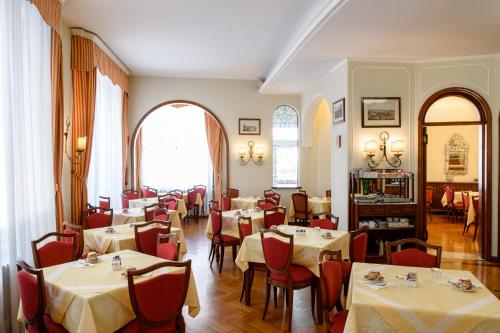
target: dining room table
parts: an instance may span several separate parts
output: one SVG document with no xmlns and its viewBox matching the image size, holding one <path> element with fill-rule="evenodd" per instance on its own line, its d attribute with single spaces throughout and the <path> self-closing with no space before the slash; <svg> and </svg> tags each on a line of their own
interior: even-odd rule
<svg viewBox="0 0 500 333">
<path fill-rule="evenodd" d="M 158 197 L 152 197 L 148 198 L 144 198 L 134 199 L 129 200 L 129 209 L 132 208 L 143 208 L 143 207 L 152 205 L 156 203 L 158 203 Z M 177 201 L 177 210 L 180 214 L 181 218 L 184 219 L 187 215 L 186 200 L 184 199 L 176 199 Z M 201 197 L 200 195 L 200 199 L 201 201 Z"/>
<path fill-rule="evenodd" d="M 475 218 L 477 214 L 472 203 L 472 198 L 478 196 L 479 196 L 479 192 L 471 191 L 455 191 L 454 194 L 454 203 L 461 203 L 463 202 L 463 198 L 462 193 L 468 193 L 469 197 L 469 205 L 467 213 L 467 222 L 466 220 L 467 225 L 469 225 L 474 222 Z M 448 205 L 448 200 L 445 192 L 442 197 L 441 202 L 442 206 L 445 207 Z"/>
<path fill-rule="evenodd" d="M 127 249 L 137 251 L 134 229 L 134 225 L 138 223 L 129 223 L 127 224 L 115 225 L 111 227 L 93 228 L 95 229 L 87 229 L 83 231 L 84 245 L 84 249 L 83 251 L 85 254 L 91 251 L 94 251 L 101 254 L 107 253 L 111 253 Z M 180 249 L 181 254 L 185 254 L 187 251 L 186 244 L 182 228 L 171 226 L 171 233 L 176 234 L 179 241 L 181 242 Z M 137 224 L 141 224 L 144 222 L 140 222 Z"/>
<path fill-rule="evenodd" d="M 130 301 L 128 286 L 128 279 L 121 275 L 126 266 L 141 269 L 167 260 L 130 250 L 123 250 L 118 252 L 99 256 L 96 264 L 88 264 L 81 260 L 43 268 L 46 294 L 46 308 L 52 319 L 71 333 L 112 333 L 123 327 L 136 317 Z M 188 309 L 189 316 L 196 317 L 200 311 L 200 303 L 193 271 L 192 269 L 185 304 Z M 184 268 L 166 267 L 136 278 L 138 282 L 145 281 L 159 274 L 183 272 Z M 122 269 L 117 271 L 112 270 L 112 257 L 120 255 Z M 19 305 L 18 320 L 23 321 L 22 305 Z"/>
<path fill-rule="evenodd" d="M 258 200 L 264 199 L 264 197 L 256 196 L 240 196 L 235 198 L 231 198 L 231 208 L 232 210 L 241 209 L 255 209 L 258 205 Z"/>
<path fill-rule="evenodd" d="M 352 267 L 351 275 L 346 305 L 349 311 L 344 332 L 385 332 L 389 333 L 404 332 L 437 332 L 441 333 L 454 332 L 500 332 L 500 302 L 470 271 L 443 269 L 436 269 L 365 263 L 355 262 Z M 469 278 L 475 288 L 469 291 L 463 291 L 450 283 Z M 385 280 L 381 283 L 375 283 L 365 280 L 364 276 L 371 271 L 378 271 Z M 405 280 L 409 272 L 416 273 L 417 279 L 416 283 Z"/>
<path fill-rule="evenodd" d="M 350 239 L 349 232 L 336 230 L 323 230 L 316 228 L 282 225 L 277 227 L 279 231 L 289 234 L 294 235 L 294 245 L 292 263 L 306 268 L 312 272 L 316 277 L 320 276 L 318 263 L 319 255 L 322 250 L 341 251 L 343 259 L 349 259 L 349 243 Z M 244 272 L 245 286 L 245 303 L 248 307 L 251 304 L 250 297 L 252 285 L 250 272 L 252 267 L 256 264 L 265 264 L 260 233 L 255 233 L 250 236 L 245 237 L 238 252 L 235 262 L 238 267 Z M 317 312 L 318 310 L 318 319 L 322 321 L 322 311 L 321 298 L 318 297 Z M 305 232 L 297 231 L 298 230 L 305 230 Z M 318 288 L 318 295 L 321 294 Z M 329 237 L 325 236 L 329 233 Z M 269 237 L 276 237 L 272 235 Z"/>
<path fill-rule="evenodd" d="M 327 197 L 309 196 L 308 199 L 308 211 L 310 215 L 313 215 L 323 213 L 330 213 L 331 211 L 331 198 Z M 295 214 L 294 206 L 293 201 L 290 203 L 289 212 L 289 217 L 293 217 Z"/>
<path fill-rule="evenodd" d="M 258 233 L 261 229 L 265 229 L 264 220 L 264 211 L 259 209 L 249 209 L 245 210 L 241 209 L 235 209 L 237 210 L 223 211 L 222 214 L 222 232 L 223 234 L 239 238 L 238 221 L 240 216 L 250 217 L 252 221 L 252 233 Z M 208 239 L 212 239 L 213 233 L 211 217 L 209 214 L 205 234 Z M 287 225 L 288 221 L 287 217 L 285 216 L 284 224 Z"/>
</svg>

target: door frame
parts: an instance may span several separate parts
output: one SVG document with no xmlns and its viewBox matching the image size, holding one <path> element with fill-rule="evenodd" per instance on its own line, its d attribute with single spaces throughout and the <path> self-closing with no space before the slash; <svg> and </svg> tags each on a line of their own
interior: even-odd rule
<svg viewBox="0 0 500 333">
<path fill-rule="evenodd" d="M 480 120 L 473 122 L 448 122 L 440 124 L 441 126 L 475 124 L 481 126 L 481 139 L 483 147 L 481 154 L 481 158 L 482 172 L 479 178 L 479 189 L 481 201 L 480 200 L 481 226 L 479 232 L 480 243 L 479 256 L 487 260 L 493 259 L 491 255 L 492 249 L 491 241 L 492 219 L 491 195 L 492 191 L 492 121 L 491 110 L 485 99 L 479 94 L 471 89 L 460 87 L 451 87 L 436 92 L 428 98 L 423 104 L 420 110 L 418 120 L 418 214 L 417 237 L 422 239 L 426 236 L 427 224 L 425 209 L 425 204 L 426 164 L 426 149 L 424 140 L 425 128 L 431 124 L 425 124 L 425 117 L 431 105 L 438 100 L 445 97 L 454 96 L 462 97 L 473 103 L 476 107 L 480 116 Z"/>
</svg>

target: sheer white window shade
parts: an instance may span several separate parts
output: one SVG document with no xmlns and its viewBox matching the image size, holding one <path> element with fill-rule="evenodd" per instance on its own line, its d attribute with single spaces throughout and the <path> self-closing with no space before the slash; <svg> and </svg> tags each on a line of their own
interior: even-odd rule
<svg viewBox="0 0 500 333">
<path fill-rule="evenodd" d="M 290 106 L 282 105 L 277 108 L 273 114 L 273 187 L 297 187 L 299 182 L 298 175 L 298 160 L 299 156 L 298 151 L 299 134 L 298 121 L 298 114 L 295 109 Z"/>
<path fill-rule="evenodd" d="M 1 0 L 0 5 L 0 199 L 0 313 L 4 314 L 0 319 L 0 331 L 15 331 L 17 324 L 15 320 L 18 304 L 16 258 L 22 258 L 33 264 L 30 241 L 56 229 L 55 215 L 52 138 L 51 75 L 51 30 L 41 17 L 36 7 L 28 1 L 10 0 Z M 10 318 L 10 322 L 3 319 Z"/>
<path fill-rule="evenodd" d="M 177 108 L 170 105 L 166 105 L 151 113 L 142 124 L 142 132 L 141 183 L 163 191 L 167 191 L 175 189 L 187 190 L 195 185 L 201 184 L 207 186 L 206 203 L 211 199 L 213 184 L 213 170 L 208 148 L 205 126 L 204 110 L 194 105 L 189 105 Z"/>
<path fill-rule="evenodd" d="M 94 205 L 98 205 L 98 196 L 106 196 L 111 198 L 111 207 L 116 209 L 121 208 L 121 197 L 123 180 L 122 177 L 122 91 L 118 85 L 114 85 L 108 77 L 103 75 L 97 70 L 95 113 L 93 139 L 88 179 L 87 180 L 88 202 Z"/>
</svg>

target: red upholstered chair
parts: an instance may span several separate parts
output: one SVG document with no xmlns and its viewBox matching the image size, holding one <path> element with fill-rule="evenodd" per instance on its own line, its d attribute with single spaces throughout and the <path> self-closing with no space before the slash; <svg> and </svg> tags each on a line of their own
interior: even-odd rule
<svg viewBox="0 0 500 333">
<path fill-rule="evenodd" d="M 193 188 L 188 190 L 187 197 L 186 207 L 188 211 L 193 211 L 191 217 L 192 215 L 197 223 L 199 220 L 200 206 L 196 202 L 197 197 L 199 192 L 195 189 Z M 189 213 L 187 217 L 189 221 L 190 214 L 189 216 Z"/>
<path fill-rule="evenodd" d="M 200 195 L 203 202 L 204 203 L 205 203 L 206 189 L 206 187 L 207 186 L 199 184 L 201 185 L 196 185 L 193 187 Z M 203 216 L 205 215 L 205 211 L 204 208 L 205 204 L 203 204 L 201 207 L 201 211 Z"/>
<path fill-rule="evenodd" d="M 270 198 L 260 199 L 257 203 L 258 207 L 264 210 L 272 209 L 278 206 L 278 202 L 273 199 L 269 197 Z"/>
<path fill-rule="evenodd" d="M 320 280 L 321 288 L 321 292 L 324 314 L 326 317 L 326 332 L 335 333 L 339 333 L 343 332 L 347 317 L 349 311 L 341 311 L 343 310 L 340 298 L 342 287 L 342 258 L 341 251 L 334 251 L 324 250 L 320 252 L 319 261 Z M 329 315 L 335 307 L 337 311 L 333 315 Z"/>
<path fill-rule="evenodd" d="M 387 263 L 393 265 L 405 266 L 424 267 L 432 268 L 436 267 L 440 267 L 442 248 L 441 246 L 432 245 L 418 239 L 411 238 L 391 242 L 387 242 L 386 247 Z M 400 249 L 405 245 L 410 245 L 414 247 L 402 249 L 397 252 L 392 252 L 392 248 L 396 246 Z M 430 248 L 436 250 L 436 255 L 429 254 L 426 250 Z M 425 252 L 417 248 L 418 247 L 425 248 Z"/>
<path fill-rule="evenodd" d="M 17 271 L 18 285 L 21 301 L 25 327 L 25 331 L 29 333 L 40 333 L 44 332 L 53 333 L 61 333 L 68 332 L 63 326 L 54 322 L 48 313 L 45 312 L 46 308 L 45 289 L 43 270 L 41 269 L 35 269 L 22 260 L 17 260 Z"/>
<path fill-rule="evenodd" d="M 177 235 L 174 233 L 169 233 L 167 234 L 158 234 L 157 253 L 156 255 L 161 258 L 172 261 L 179 261 L 180 247 L 181 243 L 178 239 Z M 174 239 L 175 242 L 170 242 L 171 239 Z"/>
<path fill-rule="evenodd" d="M 331 198 L 332 194 L 332 191 L 330 190 L 326 190 L 325 194 L 327 198 Z"/>
<path fill-rule="evenodd" d="M 157 255 L 158 234 L 169 234 L 171 229 L 171 222 L 160 221 L 158 220 L 154 220 L 149 222 L 134 225 L 134 231 L 137 251 L 153 256 Z"/>
<path fill-rule="evenodd" d="M 286 213 L 286 208 L 282 207 L 275 207 L 275 208 L 264 210 L 264 225 L 267 230 L 273 226 L 281 225 L 285 223 Z"/>
<path fill-rule="evenodd" d="M 252 220 L 250 216 L 240 216 L 238 220 L 238 227 L 240 242 L 240 244 L 242 244 L 245 237 L 252 235 L 253 231 L 253 227 Z M 240 296 L 240 301 L 241 303 L 244 294 L 245 286 L 245 279 L 243 279 L 243 284 Z M 253 274 L 253 271 L 251 273 Z"/>
<path fill-rule="evenodd" d="M 76 258 L 81 258 L 82 256 L 83 251 L 84 247 L 83 228 L 82 226 L 75 225 L 70 223 L 64 220 L 63 225 L 63 233 L 71 235 L 72 234 L 76 235 L 75 236 L 76 248 Z M 72 239 L 70 238 L 63 238 L 62 241 L 70 243 L 72 243 Z"/>
<path fill-rule="evenodd" d="M 217 209 L 215 210 L 220 210 L 219 203 L 219 202 L 215 200 L 211 200 L 209 203 L 208 208 L 209 206 L 209 214 L 212 210 Z"/>
<path fill-rule="evenodd" d="M 38 239 L 31 242 L 34 261 L 36 268 L 43 268 L 69 262 L 76 260 L 77 256 L 76 247 L 76 234 L 70 234 L 51 232 Z M 48 242 L 38 248 L 37 244 L 52 236 L 57 237 L 60 239 L 68 239 L 69 241 L 56 240 Z"/>
<path fill-rule="evenodd" d="M 232 188 L 228 188 L 226 192 L 229 197 L 231 198 L 235 198 L 239 197 L 239 190 L 237 189 Z"/>
<path fill-rule="evenodd" d="M 455 195 L 455 191 L 450 185 L 446 185 L 444 189 L 446 197 L 448 203 L 446 207 L 447 209 L 448 215 L 447 215 L 449 219 L 451 214 L 451 219 L 457 219 L 457 211 L 462 211 L 463 209 L 463 203 L 461 202 L 454 202 Z"/>
<path fill-rule="evenodd" d="M 191 259 L 183 262 L 175 262 L 171 261 L 159 263 L 140 270 L 130 270 L 127 275 L 130 299 L 136 318 L 119 331 L 122 333 L 164 333 L 185 332 L 185 325 L 182 310 L 189 286 L 191 271 Z M 166 273 L 160 274 L 143 281 L 136 283 L 133 277 L 140 277 L 143 275 L 165 267 L 179 267 L 184 268 L 184 272 Z"/>
<path fill-rule="evenodd" d="M 176 190 L 172 190 L 167 193 L 170 194 L 174 196 L 178 199 L 183 199 L 184 195 L 182 191 L 181 190 L 175 189 Z"/>
<path fill-rule="evenodd" d="M 227 211 L 231 210 L 231 198 L 228 193 L 223 193 L 221 196 L 221 205 L 222 211 Z"/>
<path fill-rule="evenodd" d="M 83 213 L 85 216 L 96 213 L 97 211 L 97 207 L 95 207 L 92 205 L 88 203 L 87 202 L 87 207 L 86 211 L 83 212 Z"/>
<path fill-rule="evenodd" d="M 302 266 L 292 264 L 293 251 L 294 247 L 294 235 L 289 235 L 272 229 L 260 230 L 263 253 L 266 265 L 266 297 L 265 306 L 262 318 L 264 321 L 268 309 L 270 294 L 270 289 L 272 285 L 275 292 L 274 297 L 276 307 L 276 288 L 282 288 L 286 293 L 286 297 L 288 301 L 287 311 L 286 315 L 288 320 L 288 330 L 290 331 L 292 322 L 293 300 L 294 290 L 311 287 L 311 308 L 314 316 L 315 291 L 317 279 L 311 271 Z M 274 237 L 280 235 L 280 239 Z M 284 239 L 288 241 L 280 240 Z"/>
<path fill-rule="evenodd" d="M 152 187 L 142 185 L 141 188 L 141 193 L 143 198 L 153 198 L 158 196 L 158 192 L 157 189 L 151 188 Z"/>
<path fill-rule="evenodd" d="M 308 205 L 308 195 L 304 193 L 300 192 L 295 192 L 297 193 L 292 193 L 292 202 L 294 209 L 294 223 L 296 224 L 298 223 L 303 225 L 307 225 L 308 223 L 309 218 Z"/>
<path fill-rule="evenodd" d="M 110 197 L 100 196 L 99 197 L 99 208 L 111 209 Z"/>
<path fill-rule="evenodd" d="M 148 222 L 154 220 L 169 221 L 169 219 L 168 206 L 160 203 L 150 205 L 144 207 L 145 221 Z"/>
<path fill-rule="evenodd" d="M 178 208 L 178 202 L 176 198 L 176 197 L 171 194 L 166 194 L 158 196 L 158 202 L 167 206 L 169 210 L 177 210 Z"/>
<path fill-rule="evenodd" d="M 269 198 L 274 200 L 275 202 L 276 200 L 276 205 L 277 207 L 280 203 L 281 195 L 273 190 L 271 189 L 264 191 L 264 198 Z"/>
<path fill-rule="evenodd" d="M 354 230 L 350 232 L 350 242 L 349 244 L 350 248 L 349 252 L 350 258 L 349 260 L 344 260 L 342 270 L 343 275 L 344 291 L 344 295 L 348 296 L 347 295 L 350 278 L 351 267 L 353 262 L 365 262 L 368 237 L 368 228 L 367 226 Z"/>
<path fill-rule="evenodd" d="M 111 209 L 99 208 L 99 211 L 93 214 L 87 214 L 84 219 L 84 229 L 91 229 L 104 227 L 108 227 L 112 225 L 113 215 L 113 209 Z"/>
<path fill-rule="evenodd" d="M 431 186 L 427 186 L 426 189 L 426 195 L 425 204 L 426 212 L 432 223 L 432 216 L 431 212 L 433 196 L 434 188 Z"/>
<path fill-rule="evenodd" d="M 314 219 L 310 222 L 310 227 L 314 227 L 312 228 L 319 227 L 320 229 L 331 230 L 337 230 L 339 221 L 339 217 L 338 217 L 326 212 L 322 213 L 317 214 L 317 216 L 325 216 L 324 218 Z"/>
<path fill-rule="evenodd" d="M 224 259 L 225 248 L 231 245 L 233 256 L 233 262 L 236 258 L 236 247 L 241 244 L 239 238 L 228 235 L 222 234 L 223 225 L 222 214 L 221 210 L 213 209 L 210 213 L 210 217 L 213 234 L 212 241 L 211 250 L 209 255 L 210 263 L 211 268 L 214 258 L 214 256 L 219 264 L 219 273 L 221 273 L 223 265 Z"/>
<path fill-rule="evenodd" d="M 139 193 L 135 191 L 131 190 L 126 190 L 128 191 L 125 191 L 121 194 L 122 208 L 129 208 L 129 200 L 138 199 L 139 197 Z"/>
</svg>

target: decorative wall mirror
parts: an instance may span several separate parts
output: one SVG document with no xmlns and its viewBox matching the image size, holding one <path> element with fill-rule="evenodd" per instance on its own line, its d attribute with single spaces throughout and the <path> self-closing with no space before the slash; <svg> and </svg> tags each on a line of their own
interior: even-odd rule
<svg viewBox="0 0 500 333">
<path fill-rule="evenodd" d="M 469 145 L 459 133 L 455 133 L 448 142 L 445 149 L 445 174 L 449 176 L 462 175 L 468 175 L 468 161 Z"/>
</svg>

